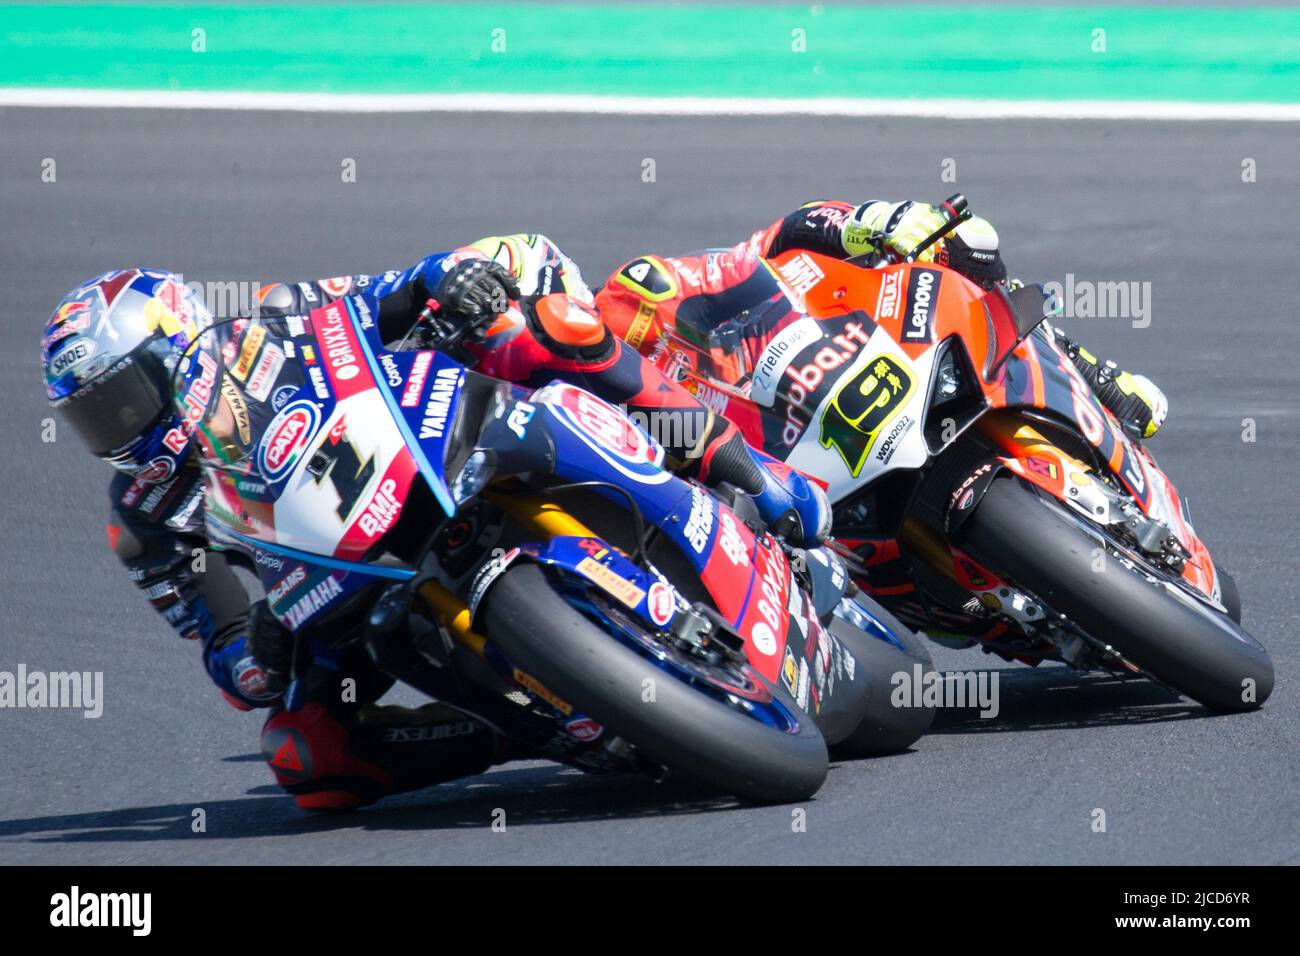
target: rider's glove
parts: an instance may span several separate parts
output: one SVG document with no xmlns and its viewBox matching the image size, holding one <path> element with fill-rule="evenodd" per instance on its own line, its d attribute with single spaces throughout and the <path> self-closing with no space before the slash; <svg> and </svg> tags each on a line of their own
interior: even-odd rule
<svg viewBox="0 0 1300 956">
<path fill-rule="evenodd" d="M 887 249 L 904 258 L 925 238 L 943 226 L 947 220 L 939 209 L 927 204 L 909 201 L 891 203 L 881 200 L 873 200 L 858 206 L 843 225 L 841 241 L 846 253 L 851 256 Z M 938 252 L 935 245 L 918 255 L 918 261 L 933 262 Z"/>
<path fill-rule="evenodd" d="M 490 260 L 473 258 L 461 261 L 447 271 L 430 292 L 446 314 L 468 319 L 477 319 L 507 311 L 510 299 L 518 299 L 520 295 L 518 283 L 510 271 L 500 264 Z"/>
<path fill-rule="evenodd" d="M 267 691 L 278 696 L 283 692 L 292 678 L 293 659 L 295 639 L 293 633 L 284 627 L 271 611 L 265 599 L 252 604 L 248 620 L 247 646 L 252 656 L 265 675 Z"/>
<path fill-rule="evenodd" d="M 270 614 L 265 601 L 259 601 L 251 608 L 246 631 L 233 630 L 214 638 L 205 648 L 204 662 L 210 676 L 234 706 L 244 709 L 270 706 L 280 699 L 287 684 L 292 664 L 293 637 Z"/>
<path fill-rule="evenodd" d="M 912 202 L 890 203 L 878 200 L 862 204 L 855 209 L 843 227 L 841 242 L 847 254 L 852 256 L 875 251 L 891 251 L 899 258 L 906 257 L 925 239 L 943 226 L 948 220 L 941 210 L 928 204 Z M 985 288 L 1006 280 L 1006 269 L 1000 255 L 997 232 L 985 218 L 974 216 L 959 225 L 945 237 L 932 244 L 916 257 L 918 262 L 935 262 L 953 269 Z"/>
<path fill-rule="evenodd" d="M 247 709 L 270 706 L 280 699 L 282 690 L 272 690 L 268 684 L 267 676 L 248 650 L 246 635 L 238 634 L 225 641 L 218 642 L 205 657 L 205 665 L 211 678 L 223 692 L 232 705 L 240 709 Z"/>
</svg>

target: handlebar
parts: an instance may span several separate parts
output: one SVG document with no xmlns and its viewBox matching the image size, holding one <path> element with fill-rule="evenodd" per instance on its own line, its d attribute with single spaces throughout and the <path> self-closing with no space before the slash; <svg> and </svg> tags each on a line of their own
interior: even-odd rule
<svg viewBox="0 0 1300 956">
<path fill-rule="evenodd" d="M 421 347 L 446 351 L 465 338 L 480 333 L 481 329 L 496 319 L 499 313 L 486 313 L 474 319 L 458 321 L 442 313 L 441 304 L 431 296 L 411 327 L 398 346 L 399 351 L 416 330 L 420 330 L 423 336 Z"/>
<path fill-rule="evenodd" d="M 422 323 L 430 321 L 433 317 L 441 308 L 440 303 L 434 298 L 431 297 L 426 300 L 426 304 L 424 308 L 419 314 L 417 318 L 417 323 Z"/>
<path fill-rule="evenodd" d="M 851 263 L 864 265 L 869 268 L 901 262 L 913 263 L 920 254 L 973 216 L 968 207 L 968 201 L 963 194 L 958 193 L 951 196 L 940 204 L 939 210 L 947 215 L 944 224 L 922 240 L 906 256 L 901 256 L 896 252 L 887 248 L 850 259 Z"/>
<path fill-rule="evenodd" d="M 940 210 L 948 215 L 945 223 L 920 242 L 903 260 L 909 263 L 915 261 L 918 256 L 936 242 L 954 230 L 963 222 L 967 221 L 973 216 L 968 207 L 968 202 L 964 194 L 958 193 L 952 195 L 939 206 Z"/>
</svg>

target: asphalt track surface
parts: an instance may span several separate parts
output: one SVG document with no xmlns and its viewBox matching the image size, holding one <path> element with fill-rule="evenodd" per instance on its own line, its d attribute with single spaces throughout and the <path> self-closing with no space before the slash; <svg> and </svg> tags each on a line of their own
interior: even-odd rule
<svg viewBox="0 0 1300 956">
<path fill-rule="evenodd" d="M 870 121 L 475 115 L 375 116 L 0 109 L 0 333 L 3 556 L 0 560 L 0 669 L 103 670 L 106 704 L 98 721 L 65 711 L 0 710 L 0 862 L 383 863 L 1151 863 L 1280 863 L 1300 861 L 1300 707 L 1297 702 L 1297 448 L 1295 260 L 1300 129 L 1281 124 Z M 806 805 L 807 832 L 792 833 L 790 807 L 743 808 L 684 782 L 589 778 L 547 763 L 518 764 L 341 817 L 307 817 L 277 791 L 257 753 L 259 717 L 231 711 L 206 683 L 194 647 L 177 641 L 130 584 L 103 543 L 106 472 L 69 436 L 45 445 L 37 349 L 40 324 L 64 290 L 109 267 L 155 263 L 195 278 L 290 279 L 396 266 L 493 231 L 545 231 L 578 258 L 592 281 L 632 254 L 730 243 L 810 197 L 942 197 L 960 187 L 999 226 L 1012 270 L 1023 277 L 1150 281 L 1153 322 L 1142 330 L 1119 318 L 1065 323 L 1102 355 L 1121 355 L 1165 385 L 1174 411 L 1153 448 L 1191 501 L 1200 532 L 1241 583 L 1247 624 L 1272 651 L 1279 677 L 1272 700 L 1258 714 L 1218 717 L 1143 681 L 1017 666 L 1001 669 L 1001 713 L 994 719 L 941 711 L 934 732 L 904 756 L 835 765 L 823 790 Z M 935 650 L 940 667 L 958 670 L 999 666 L 983 653 Z M 938 178 L 944 157 L 957 159 L 956 186 Z M 340 182 L 342 158 L 357 159 L 357 183 Z M 43 158 L 57 160 L 57 182 L 40 181 Z M 1242 182 L 1243 157 L 1256 160 L 1257 182 Z M 206 834 L 190 830 L 194 809 L 206 811 Z M 1106 810 L 1106 833 L 1092 832 L 1094 808 Z M 656 160 L 656 182 L 641 181 L 645 157 Z M 1258 440 L 1242 442 L 1244 418 L 1254 419 Z M 489 827 L 495 809 L 506 810 L 506 832 Z"/>
</svg>

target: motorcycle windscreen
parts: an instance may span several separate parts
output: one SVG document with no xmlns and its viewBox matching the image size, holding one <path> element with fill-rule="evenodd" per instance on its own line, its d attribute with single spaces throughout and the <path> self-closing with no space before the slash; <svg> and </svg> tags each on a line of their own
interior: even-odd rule
<svg viewBox="0 0 1300 956">
<path fill-rule="evenodd" d="M 993 382 L 999 370 L 1021 342 L 1029 336 L 1037 326 L 1043 322 L 1049 313 L 1047 306 L 1048 297 L 1040 285 L 1027 285 L 1010 292 L 997 285 L 980 299 L 988 326 L 990 347 L 983 375 L 986 382 Z"/>
<path fill-rule="evenodd" d="M 260 423 L 253 421 L 253 404 L 247 391 L 256 393 L 264 378 L 269 383 L 284 365 L 283 353 L 267 341 L 268 331 L 261 324 L 239 319 L 219 321 L 202 332 L 181 358 L 172 376 L 174 406 L 185 439 L 194 442 L 201 456 L 209 463 L 238 474 L 251 475 L 255 473 L 252 453 Z M 258 372 L 253 382 L 248 380 Z"/>
<path fill-rule="evenodd" d="M 356 561 L 368 554 L 397 518 L 418 469 L 354 340 L 333 347 L 301 319 L 242 319 L 219 322 L 201 336 L 177 368 L 175 395 L 183 429 L 203 465 L 206 481 L 205 513 L 210 533 L 304 553 Z M 352 331 L 349 313 L 340 305 L 332 319 Z"/>
</svg>

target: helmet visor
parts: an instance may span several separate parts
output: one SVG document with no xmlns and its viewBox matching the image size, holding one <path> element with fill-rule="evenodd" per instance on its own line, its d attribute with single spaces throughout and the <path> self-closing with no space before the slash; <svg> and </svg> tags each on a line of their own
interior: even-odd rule
<svg viewBox="0 0 1300 956">
<path fill-rule="evenodd" d="M 103 374 L 56 405 L 66 421 L 81 437 L 93 453 L 102 458 L 112 457 L 147 433 L 169 408 L 168 375 L 164 364 L 152 349 L 139 351 L 116 368 Z"/>
</svg>

